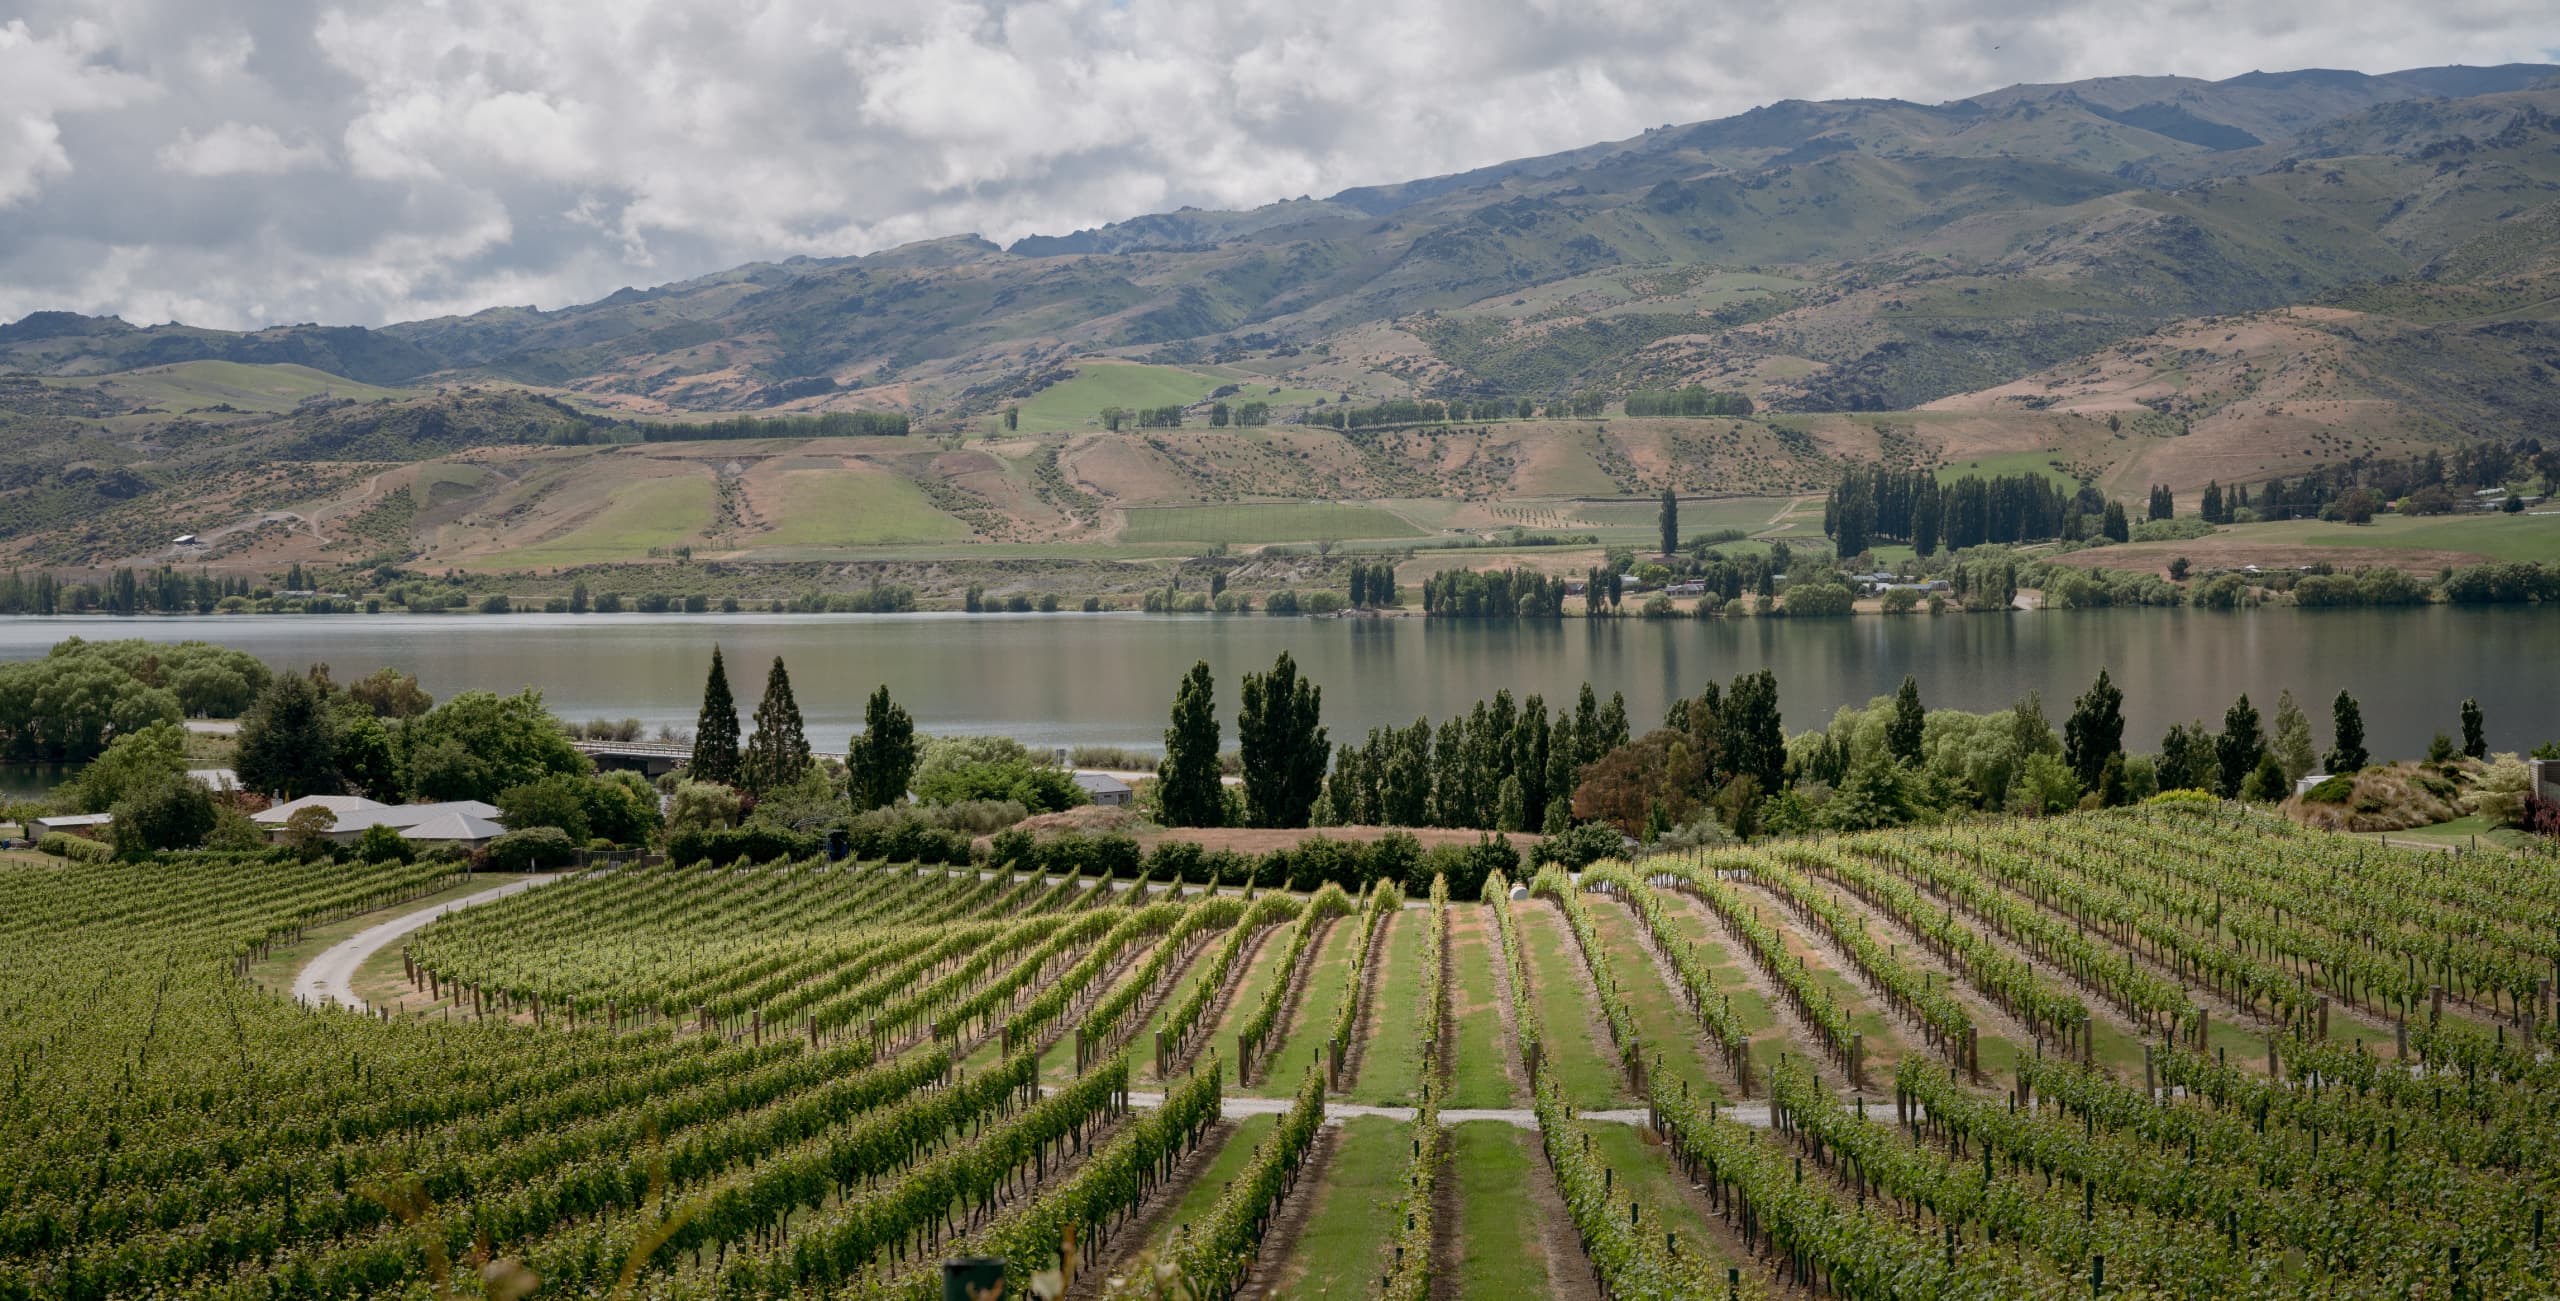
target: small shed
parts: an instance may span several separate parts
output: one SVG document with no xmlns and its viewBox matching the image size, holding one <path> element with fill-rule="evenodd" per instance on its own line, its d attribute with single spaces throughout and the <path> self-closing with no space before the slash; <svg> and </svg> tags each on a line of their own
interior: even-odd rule
<svg viewBox="0 0 2560 1301">
<path fill-rule="evenodd" d="M 58 832 L 93 839 L 102 837 L 114 820 L 111 813 L 90 813 L 34 818 L 27 825 L 30 839 L 36 839 L 50 833 Z"/>
<path fill-rule="evenodd" d="M 1073 774 L 1074 783 L 1082 789 L 1093 804 L 1106 807 L 1125 807 L 1133 801 L 1133 787 L 1106 773 L 1087 771 L 1078 771 Z"/>
</svg>

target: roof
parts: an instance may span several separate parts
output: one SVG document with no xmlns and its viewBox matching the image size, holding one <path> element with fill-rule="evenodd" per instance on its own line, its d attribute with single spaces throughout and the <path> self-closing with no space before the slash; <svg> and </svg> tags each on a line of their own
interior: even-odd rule
<svg viewBox="0 0 2560 1301">
<path fill-rule="evenodd" d="M 496 822 L 464 812 L 454 811 L 439 814 L 427 820 L 410 826 L 401 832 L 401 839 L 420 841 L 478 841 L 490 839 L 504 833 L 505 828 Z"/>
<path fill-rule="evenodd" d="M 461 815 L 494 824 L 501 815 L 496 807 L 475 799 L 437 803 L 379 806 L 355 811 L 340 817 L 331 831 L 360 830 L 378 825 L 404 829 L 423 825 L 451 815 Z"/>
<path fill-rule="evenodd" d="M 1089 795 L 1128 793 L 1132 789 L 1129 785 L 1106 773 L 1085 771 L 1078 771 L 1072 774 L 1075 783 Z"/>
<path fill-rule="evenodd" d="M 337 795 L 309 795 L 265 810 L 252 816 L 252 820 L 261 824 L 282 825 L 294 814 L 308 808 L 323 808 L 343 819 L 351 812 L 388 807 L 381 803 L 359 796 Z"/>
<path fill-rule="evenodd" d="M 359 831 L 377 824 L 401 829 L 416 826 L 448 814 L 461 814 L 493 822 L 501 816 L 497 808 L 482 801 L 468 800 L 390 806 L 363 797 L 339 795 L 307 796 L 252 816 L 255 821 L 268 826 L 281 826 L 295 813 L 306 808 L 324 808 L 336 816 L 329 830 L 336 832 Z"/>
<path fill-rule="evenodd" d="M 51 828 L 104 826 L 112 823 L 113 815 L 109 813 L 92 813 L 86 814 L 62 815 L 36 818 L 32 820 L 33 825 Z"/>
</svg>

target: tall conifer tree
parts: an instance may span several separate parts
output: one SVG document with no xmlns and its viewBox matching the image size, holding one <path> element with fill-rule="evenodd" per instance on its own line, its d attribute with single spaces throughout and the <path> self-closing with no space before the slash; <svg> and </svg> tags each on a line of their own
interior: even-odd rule
<svg viewBox="0 0 2560 1301">
<path fill-rule="evenodd" d="M 2113 685 L 2108 672 L 2103 666 L 2088 690 L 2078 698 L 2064 728 L 2065 758 L 2084 787 L 2098 787 L 2108 758 L 2121 753 L 2124 724 L 2122 713 L 2122 691 Z"/>
<path fill-rule="evenodd" d="M 1888 746 L 1897 760 L 1917 765 L 1921 760 L 1925 726 L 1925 712 L 1914 676 L 1906 675 L 1896 694 L 1893 717 L 1888 721 L 1886 732 Z"/>
<path fill-rule="evenodd" d="M 783 659 L 777 655 L 773 662 L 763 696 L 755 713 L 756 730 L 748 740 L 740 760 L 739 783 L 742 788 L 759 794 L 785 786 L 798 779 L 811 762 L 810 750 Z"/>
<path fill-rule="evenodd" d="M 1330 756 L 1330 745 L 1321 722 L 1321 688 L 1299 676 L 1293 660 L 1284 650 L 1269 672 L 1245 676 L 1238 724 L 1249 822 L 1258 827 L 1291 828 L 1305 826 Z"/>
<path fill-rule="evenodd" d="M 894 804 L 905 795 L 919 757 L 913 719 L 904 708 L 895 703 L 884 683 L 875 690 L 866 705 L 864 733 L 851 739 L 848 748 L 848 786 L 854 808 L 859 812 Z"/>
<path fill-rule="evenodd" d="M 694 780 L 732 785 L 739 781 L 739 719 L 719 646 L 715 646 L 695 730 L 694 745 L 687 772 Z"/>
<path fill-rule="evenodd" d="M 2346 775 L 2360 771 L 2370 762 L 2364 743 L 2364 732 L 2358 701 L 2343 689 L 2333 701 L 2333 745 L 2325 757 L 2323 766 L 2333 775 Z"/>
<path fill-rule="evenodd" d="M 1165 737 L 1166 754 L 1158 769 L 1163 817 L 1168 826 L 1219 826 L 1225 821 L 1218 755 L 1220 728 L 1214 708 L 1214 680 L 1206 660 L 1196 662 L 1178 687 Z"/>
</svg>

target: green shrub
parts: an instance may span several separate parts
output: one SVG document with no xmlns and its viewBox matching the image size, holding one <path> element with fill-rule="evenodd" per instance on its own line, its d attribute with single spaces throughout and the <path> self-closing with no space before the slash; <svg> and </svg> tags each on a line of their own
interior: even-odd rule
<svg viewBox="0 0 2560 1301">
<path fill-rule="evenodd" d="M 704 863 L 723 866 L 741 860 L 759 863 L 813 857 L 823 848 L 823 837 L 817 834 L 791 831 L 767 825 L 749 825 L 733 828 L 690 827 L 669 836 L 667 850 L 670 863 L 679 866 Z M 875 853 L 866 853 L 858 844 L 854 850 L 859 857 L 880 857 Z"/>
<path fill-rule="evenodd" d="M 537 827 L 504 833 L 492 840 L 487 850 L 487 860 L 490 870 L 504 872 L 527 872 L 566 866 L 575 860 L 575 844 L 567 834 L 554 827 Z"/>
<path fill-rule="evenodd" d="M 376 824 L 365 829 L 358 837 L 354 845 L 354 855 L 360 861 L 371 863 L 393 862 L 408 863 L 415 861 L 417 854 L 417 844 L 404 838 L 397 829 L 386 825 Z"/>
<path fill-rule="evenodd" d="M 990 861 L 999 866 L 1027 867 L 1031 865 L 1037 849 L 1037 842 L 1030 832 L 1012 828 L 994 833 L 991 839 Z"/>
<path fill-rule="evenodd" d="M 114 856 L 114 850 L 108 844 L 61 832 L 48 832 L 38 840 L 37 848 L 44 853 L 78 862 L 106 862 Z"/>
<path fill-rule="evenodd" d="M 2303 801 L 2329 804 L 2345 804 L 2354 793 L 2355 784 L 2351 776 L 2340 775 L 2330 777 L 2316 784 L 2303 794 Z"/>
<path fill-rule="evenodd" d="M 1624 838 L 1616 828 L 1603 821 L 1587 821 L 1575 825 L 1560 834 L 1548 837 L 1532 849 L 1533 866 L 1556 863 L 1570 870 L 1578 870 L 1595 862 L 1624 855 Z"/>
</svg>

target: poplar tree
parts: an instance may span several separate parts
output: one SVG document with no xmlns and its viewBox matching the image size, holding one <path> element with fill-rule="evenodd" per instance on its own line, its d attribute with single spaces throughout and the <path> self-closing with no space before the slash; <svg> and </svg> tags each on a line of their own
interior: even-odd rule
<svg viewBox="0 0 2560 1301">
<path fill-rule="evenodd" d="M 1220 730 L 1214 706 L 1214 680 L 1206 660 L 1197 662 L 1180 684 L 1173 702 L 1170 725 L 1164 734 L 1166 753 L 1157 770 L 1164 821 L 1171 826 L 1219 826 L 1225 821 L 1218 757 Z"/>
<path fill-rule="evenodd" d="M 2088 690 L 2077 698 L 2064 730 L 2065 758 L 2084 787 L 2098 787 L 2108 758 L 2121 753 L 2124 722 L 2122 714 L 2122 692 L 2112 684 L 2108 671 L 2103 666 Z"/>
<path fill-rule="evenodd" d="M 1290 828 L 1305 827 L 1329 760 L 1330 745 L 1321 722 L 1321 688 L 1299 676 L 1293 659 L 1283 650 L 1268 673 L 1245 675 L 1238 724 L 1248 820 L 1255 827 Z"/>
<path fill-rule="evenodd" d="M 748 740 L 739 764 L 740 787 L 759 794 L 782 787 L 798 779 L 811 762 L 810 751 L 784 662 L 778 655 L 773 662 L 763 696 L 755 713 L 756 730 Z"/>
<path fill-rule="evenodd" d="M 1757 781 L 1760 793 L 1765 796 L 1783 789 L 1785 745 L 1775 674 L 1766 669 L 1736 677 L 1729 686 L 1719 718 L 1726 766 L 1738 776 L 1751 776 Z"/>
<path fill-rule="evenodd" d="M 2226 712 L 2223 730 L 2213 745 L 2219 769 L 2219 792 L 2228 798 L 2241 795 L 2245 783 L 2265 752 L 2259 714 L 2244 692 Z"/>
<path fill-rule="evenodd" d="M 1678 548 L 1678 500 L 1673 488 L 1667 487 L 1662 491 L 1659 518 L 1661 550 L 1666 556 L 1675 553 Z"/>
<path fill-rule="evenodd" d="M 884 683 L 871 695 L 866 706 L 864 731 L 848 743 L 848 785 L 852 803 L 857 813 L 894 804 L 907 792 L 919 755 L 913 719 L 904 708 L 895 703 Z"/>
<path fill-rule="evenodd" d="M 2289 783 L 2309 773 L 2318 761 L 2310 724 L 2287 688 L 2281 694 L 2274 714 L 2273 739 L 2270 748 Z"/>
<path fill-rule="evenodd" d="M 1906 675 L 1896 695 L 1893 715 L 1886 725 L 1886 743 L 1896 759 L 1915 765 L 1921 763 L 1925 724 L 1925 714 L 1914 675 Z"/>
<path fill-rule="evenodd" d="M 739 779 L 739 740 L 740 726 L 734 699 L 726 677 L 721 650 L 715 645 L 695 730 L 695 737 L 687 775 L 695 780 L 735 786 Z"/>
<path fill-rule="evenodd" d="M 2333 702 L 2333 745 L 2325 757 L 2324 765 L 2332 776 L 2357 773 L 2369 764 L 2369 756 L 2364 745 L 2364 731 L 2358 702 L 2343 689 Z"/>
<path fill-rule="evenodd" d="M 2467 698 L 2461 704 L 2460 715 L 2462 735 L 2462 753 L 2473 760 L 2486 758 L 2488 748 L 2486 743 L 2483 712 L 2476 698 Z"/>
</svg>

